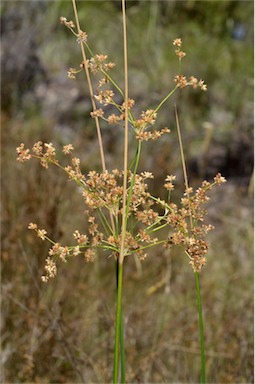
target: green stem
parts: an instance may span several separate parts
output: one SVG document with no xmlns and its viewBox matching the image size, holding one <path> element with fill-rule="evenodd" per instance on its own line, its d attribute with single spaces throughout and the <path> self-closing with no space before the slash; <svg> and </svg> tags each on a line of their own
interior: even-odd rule
<svg viewBox="0 0 255 384">
<path fill-rule="evenodd" d="M 175 86 L 175 88 L 163 99 L 154 111 L 154 113 L 158 112 L 158 111 L 162 106 L 170 97 L 176 90 L 178 87 L 179 86 Z"/>
<path fill-rule="evenodd" d="M 200 339 L 201 359 L 201 383 L 204 384 L 206 383 L 205 360 L 205 356 L 204 339 L 203 318 L 202 313 L 202 308 L 200 290 L 199 277 L 199 273 L 197 272 L 195 272 L 196 281 L 197 297 L 198 307 L 199 319 Z"/>
<path fill-rule="evenodd" d="M 109 236 L 110 233 L 113 234 L 114 234 L 114 233 L 107 220 L 101 208 L 99 208 L 97 212 L 98 212 L 98 216 L 103 227 L 106 234 Z M 110 229 L 110 232 L 109 231 Z"/>
<path fill-rule="evenodd" d="M 118 384 L 119 360 L 119 343 L 121 348 L 121 383 L 125 383 L 125 360 L 124 339 L 124 335 L 122 313 L 122 291 L 123 269 L 123 262 L 121 265 L 117 260 L 118 264 L 117 270 L 118 272 L 117 287 L 118 289 L 116 319 L 115 346 L 114 357 L 114 367 L 113 380 L 114 384 Z M 133 190 L 134 183 L 140 157 L 141 149 L 141 141 L 139 141 L 137 151 L 135 158 L 135 163 L 134 167 L 133 176 L 131 180 L 127 201 L 126 207 L 125 228 L 127 225 L 129 207 Z"/>
<path fill-rule="evenodd" d="M 103 70 L 102 71 L 102 72 L 108 79 L 119 92 L 122 96 L 124 99 L 124 95 L 122 91 L 115 81 L 114 81 L 108 73 Z"/>
<path fill-rule="evenodd" d="M 121 376 L 121 382 L 125 384 L 125 365 L 124 342 L 123 330 L 122 315 L 122 292 L 123 270 L 123 264 L 119 264 L 117 259 L 118 266 L 117 267 L 118 274 L 117 283 L 117 301 L 116 320 L 115 341 L 114 362 L 113 383 L 116 384 L 118 383 L 119 361 L 119 346 L 121 343 L 121 369 L 122 367 Z"/>
<path fill-rule="evenodd" d="M 126 222 L 126 227 L 127 225 L 128 215 L 131 198 L 133 190 L 134 183 L 139 161 L 141 152 L 141 147 L 142 143 L 139 139 L 138 146 L 136 156 L 134 169 L 133 174 L 130 185 L 129 189 L 128 198 L 127 196 L 126 214 L 125 218 Z"/>
<path fill-rule="evenodd" d="M 120 330 L 120 346 L 121 364 L 121 383 L 123 383 L 124 384 L 126 382 L 125 375 L 125 352 L 124 335 L 124 329 L 123 318 L 122 311 L 121 309 L 121 313 Z"/>
<path fill-rule="evenodd" d="M 121 313 L 120 332 L 120 345 L 121 363 L 121 383 L 125 383 L 125 356 L 124 337 L 124 328 L 123 324 L 122 307 L 121 309 Z M 118 289 L 118 274 L 119 264 L 117 259 L 116 264 L 116 281 L 117 291 Z"/>
<path fill-rule="evenodd" d="M 138 146 L 136 152 L 136 153 L 130 164 L 128 168 L 128 171 L 132 171 L 132 169 L 137 160 L 138 148 Z"/>
<path fill-rule="evenodd" d="M 138 164 L 140 159 L 141 151 L 141 147 L 142 143 L 139 139 L 138 144 L 138 145 L 135 158 L 135 164 L 133 173 L 133 177 L 135 178 L 136 172 L 137 172 Z M 134 179 L 132 181 L 133 185 L 134 183 Z"/>
</svg>

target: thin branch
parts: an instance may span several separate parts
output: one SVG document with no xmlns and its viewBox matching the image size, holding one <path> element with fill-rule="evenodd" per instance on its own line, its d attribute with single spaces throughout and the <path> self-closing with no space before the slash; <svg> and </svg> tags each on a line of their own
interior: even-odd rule
<svg viewBox="0 0 255 384">
<path fill-rule="evenodd" d="M 94 94 L 90 76 L 87 61 L 86 55 L 83 43 L 81 40 L 80 45 L 81 50 L 84 66 L 84 71 L 85 71 L 88 83 L 89 90 L 92 106 L 94 111 L 97 109 L 96 104 L 94 98 Z M 97 133 L 99 145 L 101 159 L 102 167 L 103 171 L 106 171 L 106 167 L 105 158 L 102 139 L 100 127 L 99 123 L 99 119 L 96 115 L 95 118 Z M 77 28 L 78 34 L 82 33 L 81 32 L 80 26 L 77 9 L 76 4 L 76 0 L 72 0 L 75 17 Z"/>
<path fill-rule="evenodd" d="M 176 104 L 174 106 L 175 110 L 175 114 L 177 129 L 179 144 L 180 148 L 182 165 L 184 178 L 185 187 L 187 195 L 189 202 L 189 206 L 190 216 L 189 214 L 190 220 L 190 224 L 192 230 L 193 228 L 193 223 L 191 210 L 190 201 L 189 186 L 188 182 L 187 171 L 184 153 L 183 148 L 181 133 L 180 126 L 179 122 L 177 109 Z"/>
</svg>

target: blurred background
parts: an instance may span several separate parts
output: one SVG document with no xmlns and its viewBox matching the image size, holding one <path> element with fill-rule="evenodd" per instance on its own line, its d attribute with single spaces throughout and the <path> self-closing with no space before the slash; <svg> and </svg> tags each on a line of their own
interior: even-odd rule
<svg viewBox="0 0 255 384">
<path fill-rule="evenodd" d="M 1 1 L 1 62 L 2 192 L 2 351 L 2 383 L 111 383 L 113 360 L 115 304 L 114 259 L 100 255 L 94 264 L 86 264 L 82 256 L 60 266 L 57 278 L 46 285 L 40 281 L 49 245 L 39 240 L 26 226 L 33 221 L 48 231 L 50 237 L 62 244 L 71 244 L 74 230 L 87 231 L 83 214 L 84 206 L 78 189 L 57 169 L 44 170 L 35 160 L 24 165 L 16 163 L 16 147 L 22 142 L 29 146 L 38 141 L 53 142 L 57 148 L 72 142 L 84 173 L 94 169 L 100 171 L 99 153 L 94 122 L 90 117 L 91 105 L 86 81 L 83 74 L 73 81 L 67 78 L 68 67 L 79 67 L 81 60 L 79 47 L 70 31 L 58 22 L 61 16 L 74 20 L 71 1 Z M 210 243 L 207 265 L 200 276 L 204 317 L 207 374 L 209 383 L 253 383 L 253 375 L 253 6 L 253 1 L 148 1 L 127 1 L 130 97 L 136 100 L 136 111 L 154 108 L 173 87 L 173 78 L 179 69 L 172 42 L 175 37 L 183 38 L 183 49 L 187 55 L 183 61 L 183 74 L 204 79 L 209 88 L 206 93 L 187 88 L 178 92 L 163 107 L 158 118 L 160 128 L 167 126 L 172 132 L 158 141 L 144 144 L 140 169 L 154 172 L 155 178 L 151 185 L 153 191 L 163 198 L 162 184 L 167 174 L 177 174 L 177 188 L 173 197 L 177 202 L 183 191 L 183 177 L 174 114 L 174 102 L 178 109 L 191 185 L 195 187 L 205 178 L 209 180 L 220 171 L 229 182 L 211 193 L 207 220 L 217 228 L 208 236 Z M 127 259 L 124 280 L 124 318 L 126 330 L 127 381 L 131 383 L 199 383 L 200 359 L 197 307 L 194 275 L 182 250 L 178 249 L 167 252 L 155 248 L 141 265 L 137 266 L 132 258 Z M 88 33 L 90 45 L 95 53 L 107 54 L 117 65 L 111 75 L 123 85 L 122 28 L 120 1 L 104 1 L 77 1 L 81 27 Z M 122 168 L 122 131 L 101 125 L 108 169 Z"/>
</svg>

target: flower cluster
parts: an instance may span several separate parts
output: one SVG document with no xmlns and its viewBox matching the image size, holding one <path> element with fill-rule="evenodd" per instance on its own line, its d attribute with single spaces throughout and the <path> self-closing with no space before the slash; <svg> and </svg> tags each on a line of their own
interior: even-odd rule
<svg viewBox="0 0 255 384">
<path fill-rule="evenodd" d="M 65 17 L 61 16 L 60 19 L 60 23 L 63 24 L 72 31 L 72 32 L 76 37 L 77 38 L 76 40 L 78 44 L 86 42 L 88 37 L 86 32 L 81 30 L 78 31 L 78 33 L 75 33 L 74 28 L 75 30 L 75 25 L 73 21 L 68 21 Z"/>
<path fill-rule="evenodd" d="M 105 106 L 106 106 L 110 104 L 114 104 L 113 98 L 114 96 L 114 92 L 112 90 L 108 89 L 100 91 L 99 91 L 97 95 L 94 96 L 94 97 L 99 103 L 104 105 Z"/>
<path fill-rule="evenodd" d="M 176 83 L 177 87 L 183 88 L 187 86 L 192 86 L 194 89 L 199 88 L 204 91 L 208 90 L 207 89 L 207 86 L 202 79 L 198 80 L 196 77 L 192 76 L 189 77 L 189 80 L 187 80 L 186 76 L 182 75 L 183 74 L 179 74 L 174 77 L 174 82 Z M 181 51 L 182 44 L 182 40 L 179 38 L 177 38 L 173 40 L 173 45 L 177 47 L 175 51 L 176 54 L 179 59 L 180 60 L 187 55 L 186 54 L 185 52 Z"/>
<path fill-rule="evenodd" d="M 168 175 L 165 180 L 164 186 L 167 197 L 167 202 L 152 195 L 149 191 L 148 180 L 153 179 L 153 174 L 149 172 L 137 173 L 139 156 L 135 157 L 133 165 L 127 175 L 127 187 L 124 192 L 123 184 L 124 172 L 116 169 L 99 173 L 94 170 L 85 175 L 82 172 L 79 158 L 73 156 L 73 145 L 69 144 L 63 146 L 62 152 L 69 157 L 69 163 L 65 166 L 60 165 L 56 155 L 56 150 L 52 143 L 45 143 L 38 141 L 30 150 L 22 143 L 17 147 L 18 161 L 22 163 L 34 158 L 38 159 L 44 168 L 48 168 L 49 164 L 54 164 L 65 172 L 82 190 L 82 198 L 86 208 L 84 212 L 87 218 L 87 224 L 86 233 L 81 233 L 77 228 L 73 233 L 73 244 L 69 246 L 63 246 L 48 237 L 46 229 L 38 228 L 36 223 L 30 223 L 28 228 L 35 231 L 40 239 L 52 243 L 46 259 L 45 272 L 41 279 L 45 282 L 57 275 L 56 261 L 59 259 L 66 263 L 70 257 L 82 255 L 87 262 L 92 262 L 99 250 L 106 251 L 117 258 L 119 256 L 122 242 L 122 224 L 125 219 L 124 256 L 136 254 L 141 260 L 147 258 L 146 250 L 152 246 L 163 244 L 168 247 L 172 244 L 182 246 L 194 271 L 199 273 L 205 264 L 208 244 L 204 237 L 214 226 L 203 223 L 206 212 L 203 205 L 209 201 L 208 193 L 214 185 L 219 185 L 227 181 L 218 173 L 212 183 L 205 181 L 194 193 L 192 188 L 187 188 L 178 206 L 170 201 L 170 195 L 174 188 L 175 175 Z M 203 80 L 199 80 L 191 75 L 188 80 L 183 74 L 176 75 L 174 79 L 176 86 L 162 101 L 158 106 L 141 112 L 137 119 L 132 109 L 136 102 L 131 98 L 124 102 L 118 103 L 114 100 L 116 91 L 120 93 L 122 98 L 124 94 L 108 73 L 116 64 L 107 61 L 107 55 L 100 54 L 94 55 L 88 45 L 87 41 L 88 37 L 86 32 L 79 30 L 77 34 L 73 29 L 76 25 L 62 16 L 60 22 L 68 27 L 76 37 L 77 42 L 84 45 L 92 57 L 81 64 L 80 69 L 70 68 L 67 76 L 72 79 L 85 67 L 93 74 L 101 73 L 104 77 L 100 79 L 94 97 L 97 103 L 101 104 L 102 108 L 96 107 L 91 113 L 92 118 L 100 118 L 109 123 L 122 126 L 126 117 L 130 128 L 138 142 L 139 154 L 142 141 L 156 140 L 164 134 L 171 132 L 168 128 L 154 129 L 159 109 L 174 92 L 178 88 L 189 86 L 206 91 L 207 87 Z M 186 54 L 182 50 L 182 40 L 177 37 L 172 43 L 176 47 L 175 52 L 180 61 Z M 171 239 L 160 239 L 161 228 L 168 228 L 171 234 Z M 116 113 L 106 114 L 103 108 L 111 105 L 116 109 Z"/>
<path fill-rule="evenodd" d="M 176 178 L 176 176 L 174 175 L 168 175 L 165 180 L 167 182 L 164 185 L 164 186 L 168 191 L 172 191 L 174 189 L 174 185 L 173 182 Z"/>
<path fill-rule="evenodd" d="M 83 196 L 85 204 L 91 209 L 96 209 L 104 207 L 111 210 L 114 214 L 118 214 L 120 201 L 122 197 L 123 193 L 123 189 L 119 182 L 122 177 L 122 173 L 118 170 L 114 170 L 111 174 L 107 171 L 100 174 L 94 171 L 89 172 L 85 183 L 86 187 L 83 192 Z"/>
<path fill-rule="evenodd" d="M 77 43 L 80 43 L 78 44 L 86 42 L 88 37 L 86 32 L 85 31 L 81 31 L 77 34 L 77 40 L 76 38 Z"/>
<path fill-rule="evenodd" d="M 103 106 L 113 105 L 117 109 L 118 113 L 112 113 L 106 117 L 103 108 L 98 108 L 90 113 L 93 118 L 101 118 L 110 124 L 113 124 L 123 126 L 123 122 L 125 119 L 125 103 L 119 104 L 114 101 L 115 92 L 109 87 L 109 83 L 123 95 L 120 89 L 107 73 L 114 67 L 116 63 L 110 62 L 106 63 L 108 56 L 103 54 L 92 54 L 92 52 L 88 45 L 86 32 L 82 31 L 78 34 L 73 31 L 74 26 L 72 22 L 68 22 L 65 17 L 61 17 L 61 22 L 69 28 L 74 34 L 76 36 L 79 43 L 84 42 L 87 49 L 92 56 L 91 58 L 81 63 L 80 67 L 84 69 L 85 65 L 90 70 L 92 74 L 102 73 L 104 77 L 100 79 L 98 83 L 97 92 L 94 96 L 95 100 Z M 133 132 L 136 139 L 141 141 L 156 140 L 160 138 L 163 135 L 171 131 L 167 128 L 156 130 L 151 128 L 155 123 L 157 116 L 156 110 L 150 109 L 141 112 L 140 118 L 136 119 L 130 111 L 136 102 L 132 99 L 128 99 L 128 118 Z M 191 77 L 189 82 L 184 75 L 176 75 L 175 80 L 177 86 L 182 88 L 191 85 L 195 88 L 199 87 L 203 90 L 206 90 L 206 86 L 202 80 L 197 80 L 193 77 Z M 182 41 L 179 37 L 173 41 L 173 45 L 177 47 L 175 51 L 180 60 L 186 55 L 185 52 L 181 51 Z M 77 74 L 81 71 L 81 69 L 69 68 L 68 75 L 69 79 L 75 79 Z M 107 89 L 100 89 L 106 85 L 107 85 Z"/>
<path fill-rule="evenodd" d="M 45 270 L 46 274 L 41 277 L 41 280 L 44 282 L 49 282 L 47 281 L 51 278 L 54 278 L 57 274 L 57 267 L 55 262 L 49 257 L 46 258 Z"/>
<path fill-rule="evenodd" d="M 22 143 L 16 148 L 16 152 L 18 153 L 17 161 L 23 163 L 31 159 L 31 157 L 30 150 L 25 148 L 25 144 L 23 143 Z"/>
<path fill-rule="evenodd" d="M 121 217 L 123 214 L 123 172 L 116 169 L 111 172 L 106 171 L 102 173 L 98 173 L 94 171 L 89 172 L 86 176 L 82 174 L 79 167 L 80 159 L 73 157 L 71 160 L 72 166 L 61 167 L 75 182 L 82 186 L 83 190 L 82 196 L 85 204 L 88 209 L 85 213 L 88 214 L 87 224 L 88 222 L 87 234 L 82 234 L 77 230 L 74 231 L 73 235 L 77 245 L 67 246 L 62 246 L 58 243 L 48 238 L 46 230 L 38 228 L 37 224 L 30 223 L 28 228 L 35 231 L 41 240 L 47 240 L 53 244 L 49 251 L 45 268 L 46 273 L 41 279 L 46 282 L 57 274 L 56 260 L 59 259 L 66 262 L 69 257 L 76 256 L 83 253 L 86 261 L 93 261 L 94 256 L 98 249 L 108 250 L 113 254 L 117 255 L 120 251 L 121 234 L 114 232 L 106 222 L 105 212 L 108 210 L 115 218 L 116 225 L 121 222 Z M 135 233 L 128 231 L 125 242 L 125 256 L 135 253 L 143 260 L 146 256 L 143 249 L 156 244 L 158 240 L 155 236 L 150 235 L 145 227 L 142 231 L 141 227 L 147 224 L 154 225 L 158 220 L 158 213 L 153 211 L 151 207 L 154 203 L 147 191 L 148 187 L 146 180 L 154 177 L 150 172 L 144 172 L 139 175 L 129 172 L 129 187 L 126 194 L 130 196 L 129 217 L 132 213 L 137 222 L 137 229 Z M 33 147 L 33 157 L 40 159 L 42 165 L 44 166 L 44 157 L 52 153 L 52 163 L 59 166 L 58 160 L 55 157 L 55 148 L 47 143 L 37 142 Z M 73 145 L 69 144 L 63 147 L 63 152 L 67 154 L 71 153 L 73 149 Z M 29 153 L 27 149 L 25 154 Z"/>
<path fill-rule="evenodd" d="M 174 78 L 174 80 L 177 86 L 181 88 L 183 88 L 190 85 L 191 86 L 195 89 L 199 87 L 201 90 L 205 91 L 207 90 L 207 86 L 202 79 L 199 80 L 193 76 L 190 77 L 188 81 L 186 77 L 187 76 L 180 75 L 176 75 Z"/>
<path fill-rule="evenodd" d="M 179 38 L 177 38 L 173 40 L 173 45 L 177 47 L 175 51 L 176 55 L 179 59 L 180 60 L 186 56 L 186 53 L 181 50 L 182 42 L 183 41 Z"/>
<path fill-rule="evenodd" d="M 160 130 L 147 130 L 154 125 L 157 117 L 155 110 L 149 109 L 150 110 L 142 111 L 139 119 L 134 119 L 130 114 L 130 122 L 134 132 L 136 139 L 141 141 L 156 140 L 160 138 L 163 135 L 171 131 L 166 127 Z M 110 105 L 114 105 L 118 110 L 120 114 L 112 114 L 106 117 L 102 108 L 97 109 L 90 113 L 93 118 L 100 117 L 107 121 L 109 124 L 113 124 L 122 125 L 125 117 L 125 103 L 120 104 L 122 105 L 117 105 L 114 100 L 114 91 L 108 89 L 98 91 L 97 95 L 94 96 L 97 101 L 104 106 Z M 128 99 L 128 110 L 131 110 L 135 103 L 134 99 Z"/>
<path fill-rule="evenodd" d="M 190 260 L 190 264 L 195 272 L 200 272 L 206 261 L 205 256 L 208 250 L 208 244 L 204 239 L 205 235 L 214 228 L 211 224 L 207 225 L 203 224 L 206 211 L 203 207 L 210 199 L 206 193 L 211 190 L 214 185 L 220 185 L 226 182 L 225 178 L 218 174 L 214 179 L 213 184 L 203 180 L 202 185 L 193 193 L 193 188 L 186 189 L 184 196 L 181 200 L 181 205 L 179 209 L 175 204 L 170 204 L 168 208 L 169 211 L 165 218 L 164 218 L 171 228 L 172 229 L 171 242 L 172 244 L 184 246 L 186 253 Z M 164 185 L 167 189 L 169 188 L 168 183 Z"/>
<path fill-rule="evenodd" d="M 35 143 L 32 149 L 33 155 L 29 149 L 25 149 L 25 147 L 24 143 L 21 143 L 19 147 L 16 148 L 18 155 L 17 161 L 22 162 L 24 162 L 31 159 L 32 157 L 36 157 L 41 159 L 41 165 L 46 168 L 48 168 L 48 163 L 52 162 L 56 162 L 56 157 L 55 159 L 56 152 L 55 148 L 52 143 L 44 143 L 44 145 L 41 141 L 37 141 L 39 142 Z"/>
<path fill-rule="evenodd" d="M 143 131 L 137 132 L 136 137 L 137 139 L 141 141 L 156 140 L 160 138 L 163 135 L 167 133 L 170 133 L 170 130 L 166 127 L 160 130 L 147 131 Z"/>
<path fill-rule="evenodd" d="M 68 78 L 72 79 L 76 79 L 76 74 L 78 74 L 78 73 L 82 71 L 80 70 L 78 70 L 74 68 L 69 68 L 68 73 L 67 71 L 68 77 Z"/>
<path fill-rule="evenodd" d="M 73 21 L 68 21 L 65 17 L 61 16 L 60 19 L 60 23 L 65 25 L 67 28 L 71 29 L 75 28 L 75 23 L 74 25 Z"/>
<path fill-rule="evenodd" d="M 139 119 L 134 120 L 133 125 L 136 138 L 137 139 L 141 141 L 156 140 L 160 138 L 163 135 L 170 132 L 170 130 L 166 127 L 160 130 L 147 130 L 150 128 L 154 125 L 157 117 L 157 114 L 155 110 L 149 109 L 150 110 L 142 111 L 141 115 Z"/>
<path fill-rule="evenodd" d="M 84 176 L 81 171 L 80 166 L 80 159 L 75 157 L 74 156 L 71 160 L 71 165 L 66 166 L 64 169 L 67 173 L 70 179 L 71 179 L 77 182 L 77 184 L 82 185 L 83 185 L 85 177 Z"/>
<path fill-rule="evenodd" d="M 95 56 L 91 58 L 88 62 L 88 67 L 91 71 L 94 75 L 95 74 L 99 72 L 103 72 L 103 71 L 107 72 L 115 67 L 116 64 L 112 62 L 105 63 L 105 60 L 109 57 L 106 55 L 100 54 L 96 54 Z"/>
<path fill-rule="evenodd" d="M 181 199 L 179 208 L 176 204 L 162 200 L 151 195 L 148 190 L 147 180 L 153 179 L 153 175 L 150 171 L 139 174 L 134 174 L 130 171 L 128 175 L 128 187 L 126 193 L 126 198 L 128 202 L 127 213 L 129 219 L 132 215 L 133 231 L 127 230 L 125 241 L 125 256 L 136 253 L 142 260 L 147 256 L 143 249 L 162 243 L 167 247 L 170 242 L 163 240 L 159 240 L 154 234 L 158 227 L 169 227 L 171 234 L 171 244 L 183 246 L 194 271 L 200 272 L 206 261 L 205 257 L 208 250 L 208 244 L 204 238 L 213 226 L 203 224 L 206 211 L 203 207 L 209 200 L 208 193 L 214 185 L 220 185 L 226 182 L 225 178 L 220 174 L 216 175 L 212 184 L 206 181 L 193 193 L 191 186 L 187 189 Z M 69 178 L 76 182 L 83 189 L 82 196 L 87 209 L 88 219 L 88 234 L 82 234 L 76 229 L 73 234 L 76 244 L 68 247 L 59 244 L 48 238 L 46 230 L 38 228 L 37 224 L 30 223 L 28 228 L 34 230 L 40 239 L 49 241 L 54 245 L 50 248 L 45 268 L 46 274 L 41 278 L 44 282 L 56 275 L 57 271 L 55 260 L 59 258 L 65 263 L 68 257 L 76 256 L 83 253 L 86 261 L 92 262 L 98 249 L 108 250 L 116 256 L 120 251 L 121 234 L 116 229 L 122 221 L 123 209 L 123 171 L 116 169 L 99 173 L 91 171 L 86 175 L 82 174 L 80 167 L 80 159 L 71 156 L 71 165 L 64 167 L 60 166 L 56 156 L 56 150 L 52 143 L 44 143 L 40 141 L 34 144 L 31 151 L 22 144 L 17 148 L 18 156 L 17 160 L 23 162 L 33 157 L 39 159 L 42 166 L 47 168 L 50 162 L 58 166 L 68 174 Z M 174 189 L 175 175 L 167 175 L 164 186 L 168 193 Z M 71 144 L 66 144 L 62 150 L 64 154 L 71 155 L 74 148 Z M 113 216 L 115 225 L 110 225 L 106 216 L 107 211 Z M 151 123 L 153 119 L 152 111 L 142 114 Z M 158 212 L 163 208 L 165 213 L 160 216 Z"/>
<path fill-rule="evenodd" d="M 85 181 L 83 194 L 84 202 L 89 209 L 94 210 L 105 208 L 111 212 L 113 216 L 117 218 L 124 213 L 122 208 L 123 198 L 123 172 L 115 168 L 111 173 L 107 171 L 100 173 L 93 171 L 89 172 Z M 138 211 L 141 207 L 144 217 L 148 217 L 151 213 L 146 211 L 146 209 L 155 203 L 150 199 L 150 195 L 148 192 L 148 184 L 146 183 L 146 179 L 150 179 L 154 176 L 149 172 L 144 172 L 139 175 L 129 172 L 128 179 L 129 184 L 126 193 L 128 198 L 130 195 L 129 204 L 129 214 L 134 213 L 140 218 Z M 144 220 L 140 219 L 138 221 L 144 222 Z M 155 213 L 154 217 L 158 216 Z"/>
</svg>

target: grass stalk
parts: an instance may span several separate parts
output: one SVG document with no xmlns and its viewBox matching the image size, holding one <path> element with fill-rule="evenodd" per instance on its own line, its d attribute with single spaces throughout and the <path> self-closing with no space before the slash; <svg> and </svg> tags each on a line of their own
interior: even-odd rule
<svg viewBox="0 0 255 384">
<path fill-rule="evenodd" d="M 121 372 L 121 382 L 124 384 L 125 382 L 125 365 L 124 342 L 124 332 L 122 318 L 122 289 L 123 283 L 122 285 L 123 279 L 123 262 L 121 265 L 117 259 L 118 266 L 117 270 L 118 274 L 117 279 L 117 309 L 116 314 L 115 335 L 115 339 L 114 362 L 113 383 L 116 384 L 118 383 L 119 367 L 119 347 L 121 343 L 121 366 L 123 369 Z"/>
<path fill-rule="evenodd" d="M 128 72 L 127 49 L 127 38 L 126 23 L 125 0 L 122 0 L 122 4 L 123 26 L 123 34 L 124 56 L 124 67 L 125 89 L 125 98 L 124 102 L 125 108 L 125 116 L 124 139 L 124 163 L 123 168 L 124 172 L 123 181 L 123 208 L 122 223 L 121 242 L 119 260 L 119 264 L 122 265 L 124 258 L 124 243 L 126 231 L 127 222 L 126 218 L 127 214 L 126 215 L 127 198 L 126 193 L 127 189 L 128 167 Z"/>
<path fill-rule="evenodd" d="M 120 352 L 121 370 L 121 383 L 125 383 L 125 352 L 124 333 L 123 318 L 122 314 L 122 310 L 121 309 L 120 320 Z M 116 261 L 116 282 L 117 292 L 118 290 L 118 272 L 119 268 L 118 261 Z"/>
<path fill-rule="evenodd" d="M 124 245 L 126 233 L 127 221 L 127 214 L 126 210 L 127 204 L 127 198 L 126 194 L 127 190 L 128 166 L 128 70 L 127 47 L 127 40 L 125 0 L 122 0 L 123 31 L 124 60 L 124 67 L 125 89 L 125 98 L 124 102 L 125 106 L 125 116 L 124 139 L 124 164 L 123 168 L 124 172 L 123 181 L 123 207 L 121 237 L 120 252 L 118 256 L 118 291 L 117 298 L 116 321 L 115 341 L 114 364 L 113 382 L 116 384 L 118 383 L 119 366 L 119 347 L 121 336 L 124 332 L 122 320 L 122 293 L 123 271 L 123 267 L 125 252 Z M 121 375 L 122 383 L 125 383 L 125 358 L 124 352 L 122 348 L 121 359 L 122 363 L 121 363 L 123 370 Z M 124 347 L 123 342 L 122 347 Z"/>
<path fill-rule="evenodd" d="M 198 306 L 199 320 L 200 341 L 201 361 L 201 383 L 204 384 L 206 383 L 206 379 L 205 360 L 205 356 L 204 337 L 204 331 L 203 322 L 202 309 L 201 296 L 200 292 L 199 273 L 195 272 L 196 283 L 197 299 Z"/>
<path fill-rule="evenodd" d="M 120 328 L 120 347 L 121 365 L 121 383 L 125 383 L 126 382 L 125 373 L 125 351 L 124 334 L 124 327 L 122 311 L 121 310 Z"/>
</svg>

